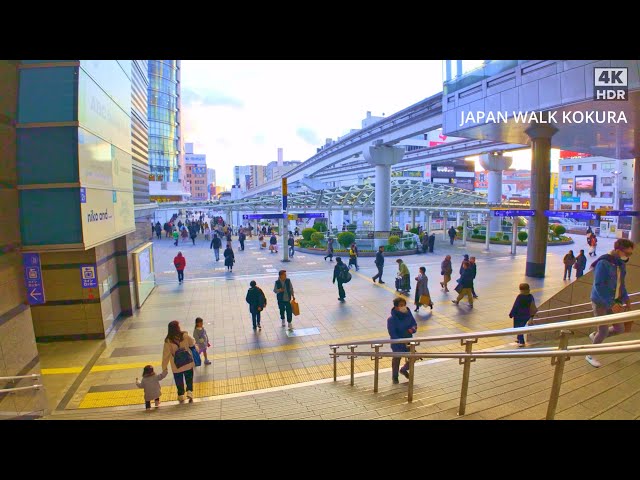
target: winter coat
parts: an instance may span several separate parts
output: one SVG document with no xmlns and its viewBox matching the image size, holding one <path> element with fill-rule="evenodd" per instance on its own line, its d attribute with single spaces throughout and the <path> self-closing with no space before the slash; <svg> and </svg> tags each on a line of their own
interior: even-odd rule
<svg viewBox="0 0 640 480">
<path fill-rule="evenodd" d="M 472 269 L 468 268 L 467 269 L 463 269 L 461 276 L 458 280 L 459 287 L 462 289 L 463 288 L 473 288 L 473 274 Z"/>
<path fill-rule="evenodd" d="M 182 348 L 190 348 L 191 346 L 195 346 L 195 339 L 189 335 L 186 331 L 182 331 L 183 336 L 182 339 L 177 345 L 175 341 L 167 341 L 165 340 L 163 349 L 162 370 L 166 370 L 169 363 L 171 364 L 172 372 L 175 373 L 179 373 L 193 369 L 195 365 L 193 361 L 179 368 L 175 366 L 174 356 L 178 348 L 178 344 Z"/>
<path fill-rule="evenodd" d="M 226 248 L 224 251 L 223 255 L 225 259 L 224 263 L 226 267 L 227 266 L 233 266 L 235 260 L 234 255 L 234 254 L 231 248 Z"/>
<path fill-rule="evenodd" d="M 276 245 L 277 243 L 277 238 L 275 236 L 271 236 L 269 241 L 270 245 Z"/>
<path fill-rule="evenodd" d="M 513 305 L 509 315 L 510 318 L 515 318 L 519 320 L 527 321 L 531 317 L 530 308 L 533 301 L 534 304 L 534 299 L 533 295 L 529 294 L 519 294 L 516 298 Z"/>
<path fill-rule="evenodd" d="M 181 271 L 182 269 L 183 271 L 186 266 L 186 258 L 180 253 L 174 258 L 173 262 L 177 270 Z"/>
<path fill-rule="evenodd" d="M 410 310 L 404 313 L 392 308 L 390 316 L 387 320 L 387 328 L 391 340 L 397 339 L 412 338 L 414 333 L 417 331 L 417 324 Z M 404 344 L 392 344 L 391 348 L 393 352 L 408 352 L 409 350 L 408 346 Z"/>
<path fill-rule="evenodd" d="M 443 260 L 441 264 L 441 275 L 449 275 L 449 277 L 452 273 L 452 265 L 450 260 Z"/>
<path fill-rule="evenodd" d="M 333 244 L 333 239 L 332 239 L 328 241 L 327 250 L 328 253 L 333 253 L 334 249 Z"/>
<path fill-rule="evenodd" d="M 581 272 L 585 271 L 587 261 L 586 256 L 582 254 L 577 256 L 576 259 L 575 269 Z"/>
<path fill-rule="evenodd" d="M 384 257 L 383 252 L 378 251 L 376 254 L 375 261 L 375 265 L 379 267 L 383 267 L 384 265 Z"/>
<path fill-rule="evenodd" d="M 221 239 L 217 236 L 214 236 L 214 237 L 211 242 L 210 246 L 210 250 L 211 248 L 218 249 L 220 248 L 222 243 Z"/>
<path fill-rule="evenodd" d="M 594 277 L 591 295 L 591 300 L 597 305 L 602 307 L 611 308 L 617 299 L 623 303 L 629 300 L 629 296 L 625 285 L 626 269 L 626 264 L 618 257 L 610 254 L 606 254 L 601 256 L 591 264 L 591 268 L 594 268 Z M 620 279 L 619 298 L 615 298 L 618 285 L 618 267 L 620 270 Z"/>
<path fill-rule="evenodd" d="M 430 293 L 428 287 L 428 278 L 427 276 L 423 274 L 419 274 L 416 278 L 417 283 L 416 284 L 416 294 L 418 297 L 424 295 L 430 296 Z"/>
<path fill-rule="evenodd" d="M 161 394 L 161 390 L 160 381 L 166 377 L 169 371 L 156 374 L 145 376 L 143 376 L 141 380 L 136 382 L 137 387 L 144 389 L 144 398 L 145 402 L 149 402 L 156 399 L 160 398 Z"/>
<path fill-rule="evenodd" d="M 574 265 L 576 261 L 576 257 L 570 254 L 566 254 L 563 259 L 563 262 L 565 266 L 572 266 Z"/>
<path fill-rule="evenodd" d="M 267 303 L 266 297 L 264 293 L 260 288 L 256 286 L 257 287 L 250 287 L 247 293 L 245 300 L 249 305 L 249 309 L 251 313 L 256 313 L 262 310 L 266 307 Z"/>
</svg>

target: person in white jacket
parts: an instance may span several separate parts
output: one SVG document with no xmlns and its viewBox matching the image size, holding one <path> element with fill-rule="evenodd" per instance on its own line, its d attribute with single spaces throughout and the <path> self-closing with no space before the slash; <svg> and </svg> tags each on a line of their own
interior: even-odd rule
<svg viewBox="0 0 640 480">
<path fill-rule="evenodd" d="M 162 365 L 163 373 L 167 371 L 167 366 L 170 362 L 178 394 L 178 400 L 182 403 L 185 399 L 185 382 L 186 384 L 186 397 L 189 399 L 189 403 L 193 401 L 193 386 L 194 362 L 190 347 L 195 346 L 195 339 L 185 331 L 182 331 L 178 321 L 176 320 L 168 323 L 168 333 L 165 339 L 163 351 Z"/>
</svg>

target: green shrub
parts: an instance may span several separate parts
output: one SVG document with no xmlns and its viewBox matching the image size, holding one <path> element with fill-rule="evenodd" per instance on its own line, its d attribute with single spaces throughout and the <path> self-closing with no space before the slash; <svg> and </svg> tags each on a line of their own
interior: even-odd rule
<svg viewBox="0 0 640 480">
<path fill-rule="evenodd" d="M 525 242 L 526 241 L 528 237 L 528 233 L 525 231 L 521 231 L 519 232 L 518 233 L 518 238 L 521 242 Z"/>
<path fill-rule="evenodd" d="M 385 245 L 385 249 L 384 247 L 385 252 L 393 252 L 397 251 L 397 249 L 395 245 Z"/>
<path fill-rule="evenodd" d="M 357 228 L 357 225 L 354 223 L 350 223 L 352 224 L 347 225 L 347 231 L 350 232 L 355 232 Z"/>
<path fill-rule="evenodd" d="M 338 243 L 346 248 L 349 248 L 351 244 L 355 241 L 355 235 L 351 232 L 340 232 L 337 237 Z"/>
<path fill-rule="evenodd" d="M 473 235 L 478 235 L 480 233 L 480 229 L 476 227 L 477 228 L 473 228 Z"/>
<path fill-rule="evenodd" d="M 458 232 L 462 232 L 464 227 L 462 226 L 457 226 L 456 228 Z"/>
<path fill-rule="evenodd" d="M 318 232 L 326 232 L 328 228 L 327 227 L 326 223 L 320 222 L 315 222 L 312 228 L 316 230 Z"/>
<path fill-rule="evenodd" d="M 476 234 L 474 234 L 470 237 L 474 239 L 486 240 L 486 235 Z"/>
<path fill-rule="evenodd" d="M 313 232 L 311 236 L 311 242 L 315 245 L 320 247 L 324 239 L 324 233 L 320 232 Z"/>
<path fill-rule="evenodd" d="M 496 232 L 494 237 L 491 238 L 493 239 L 500 240 L 502 238 L 503 234 L 502 232 Z"/>
<path fill-rule="evenodd" d="M 312 241 L 303 239 L 299 241 L 299 246 L 302 248 L 307 248 L 312 246 Z"/>
<path fill-rule="evenodd" d="M 565 232 L 566 234 L 566 229 L 563 225 L 557 224 L 559 225 L 555 225 L 554 230 L 555 235 L 558 237 L 562 236 Z"/>
<path fill-rule="evenodd" d="M 562 235 L 561 237 L 560 235 L 560 241 L 572 241 L 572 237 Z"/>
<path fill-rule="evenodd" d="M 306 228 L 302 230 L 302 235 L 304 239 L 305 240 L 309 241 L 311 240 L 311 236 L 312 234 L 318 232 L 313 228 Z"/>
<path fill-rule="evenodd" d="M 389 244 L 389 245 L 394 246 L 400 241 L 400 237 L 396 235 L 391 235 L 388 240 Z"/>
<path fill-rule="evenodd" d="M 390 232 L 391 235 L 395 235 L 399 237 L 403 236 L 402 235 L 402 230 L 401 230 L 397 227 L 392 227 L 390 231 Z"/>
<path fill-rule="evenodd" d="M 405 249 L 408 249 L 412 247 L 413 243 L 413 241 L 411 240 L 406 240 L 405 239 L 404 244 Z"/>
<path fill-rule="evenodd" d="M 409 232 L 414 234 L 419 235 L 419 230 L 416 226 L 415 228 L 411 228 L 409 231 Z"/>
<path fill-rule="evenodd" d="M 509 235 L 507 234 L 503 234 L 502 240 L 505 241 L 510 241 Z"/>
</svg>

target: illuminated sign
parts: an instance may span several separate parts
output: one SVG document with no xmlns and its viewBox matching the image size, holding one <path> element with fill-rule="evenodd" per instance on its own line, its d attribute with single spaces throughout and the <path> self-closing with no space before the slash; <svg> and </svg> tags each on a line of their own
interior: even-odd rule
<svg viewBox="0 0 640 480">
<path fill-rule="evenodd" d="M 501 217 L 503 216 L 507 217 L 522 216 L 535 216 L 535 210 L 517 210 L 513 209 L 511 210 L 492 210 L 493 215 L 497 217 Z"/>
<path fill-rule="evenodd" d="M 597 220 L 597 214 L 593 212 L 571 211 L 545 210 L 545 216 L 550 217 L 566 218 L 570 218 L 588 220 Z"/>
</svg>

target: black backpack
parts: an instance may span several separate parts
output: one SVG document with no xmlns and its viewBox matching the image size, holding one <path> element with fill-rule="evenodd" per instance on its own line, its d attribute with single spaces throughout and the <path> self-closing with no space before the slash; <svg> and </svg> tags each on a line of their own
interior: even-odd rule
<svg viewBox="0 0 640 480">
<path fill-rule="evenodd" d="M 178 350 L 174 353 L 174 362 L 177 368 L 181 368 L 186 365 L 194 361 L 189 348 L 184 348 L 180 347 L 179 343 L 174 343 L 178 346 Z"/>
<path fill-rule="evenodd" d="M 352 278 L 352 276 L 347 267 L 343 265 L 341 269 L 340 270 L 338 277 L 340 279 L 341 283 L 348 283 Z"/>
</svg>

